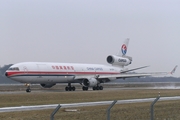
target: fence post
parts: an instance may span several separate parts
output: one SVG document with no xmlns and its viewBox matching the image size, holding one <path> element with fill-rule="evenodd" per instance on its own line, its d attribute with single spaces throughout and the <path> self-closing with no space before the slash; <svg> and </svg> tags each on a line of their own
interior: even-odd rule
<svg viewBox="0 0 180 120">
<path fill-rule="evenodd" d="M 151 120 L 154 120 L 154 104 L 158 101 L 160 97 L 160 92 L 159 95 L 151 104 L 151 109 L 150 107 L 151 111 Z"/>
<path fill-rule="evenodd" d="M 111 104 L 107 110 L 107 120 L 110 120 L 110 109 L 116 104 L 117 100 L 114 100 L 112 104 Z"/>
<path fill-rule="evenodd" d="M 50 120 L 54 120 L 54 116 L 60 108 L 60 106 L 61 108 L 60 103 L 52 113 L 51 112 Z"/>
</svg>

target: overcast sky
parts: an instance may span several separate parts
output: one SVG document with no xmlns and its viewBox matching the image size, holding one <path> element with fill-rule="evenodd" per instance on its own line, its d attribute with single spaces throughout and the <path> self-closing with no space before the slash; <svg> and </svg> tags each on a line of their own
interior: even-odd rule
<svg viewBox="0 0 180 120">
<path fill-rule="evenodd" d="M 129 48 L 127 54 L 128 55 L 133 57 L 133 64 L 128 66 L 129 69 L 146 65 L 150 65 L 150 67 L 139 71 L 140 72 L 170 71 L 176 65 L 180 65 L 180 0 L 0 0 L 0 59 L 0 65 L 29 61 L 48 62 L 88 63 L 107 64 L 106 59 L 107 55 L 117 54 L 121 47 L 121 45 L 126 38 L 130 38 Z M 175 74 L 176 77 L 180 77 L 180 67 Z"/>
</svg>

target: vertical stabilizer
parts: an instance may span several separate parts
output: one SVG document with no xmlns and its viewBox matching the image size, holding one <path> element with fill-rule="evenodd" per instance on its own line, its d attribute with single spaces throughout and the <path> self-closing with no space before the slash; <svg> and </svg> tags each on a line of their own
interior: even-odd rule
<svg viewBox="0 0 180 120">
<path fill-rule="evenodd" d="M 129 42 L 129 38 L 127 38 L 124 42 L 121 47 L 121 49 L 118 54 L 118 56 L 125 56 L 127 52 Z"/>
</svg>

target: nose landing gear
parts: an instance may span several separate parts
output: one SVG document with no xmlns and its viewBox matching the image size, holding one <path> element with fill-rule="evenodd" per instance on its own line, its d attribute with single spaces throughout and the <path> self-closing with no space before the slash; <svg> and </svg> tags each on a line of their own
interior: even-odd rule
<svg viewBox="0 0 180 120">
<path fill-rule="evenodd" d="M 32 91 L 31 90 L 30 86 L 32 85 L 28 84 L 25 84 L 25 86 L 27 86 L 26 92 L 28 93 Z"/>
</svg>

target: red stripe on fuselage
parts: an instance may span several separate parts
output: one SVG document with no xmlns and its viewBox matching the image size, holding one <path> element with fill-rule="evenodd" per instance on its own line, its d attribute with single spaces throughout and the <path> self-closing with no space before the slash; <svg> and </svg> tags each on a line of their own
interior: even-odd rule
<svg viewBox="0 0 180 120">
<path fill-rule="evenodd" d="M 49 75 L 57 75 L 55 74 L 60 75 L 67 75 L 65 74 L 72 75 L 87 75 L 100 74 L 104 74 L 102 75 L 109 74 L 121 74 L 118 72 L 45 72 L 41 71 L 43 72 L 35 71 L 25 71 L 27 72 L 23 71 L 8 71 L 6 72 L 8 77 L 19 75 L 27 75 L 29 74 L 33 75 L 31 74 L 38 75 L 44 74 Z"/>
</svg>

